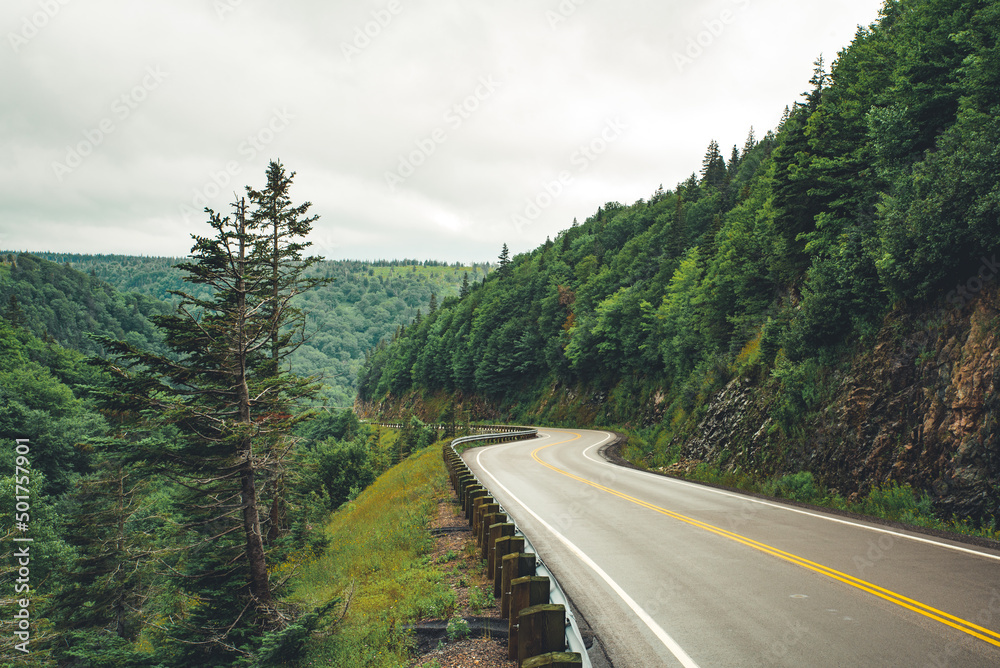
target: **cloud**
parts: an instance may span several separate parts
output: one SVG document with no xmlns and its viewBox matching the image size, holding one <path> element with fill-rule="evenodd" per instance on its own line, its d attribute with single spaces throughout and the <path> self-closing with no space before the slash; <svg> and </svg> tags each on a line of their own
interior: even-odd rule
<svg viewBox="0 0 1000 668">
<path fill-rule="evenodd" d="M 493 258 L 505 241 L 515 253 L 529 249 L 611 199 L 627 202 L 650 195 L 660 183 L 670 188 L 697 168 L 709 140 L 741 145 L 751 124 L 761 136 L 808 85 L 813 59 L 823 50 L 828 61 L 852 39 L 857 25 L 875 20 L 881 1 L 857 0 L 842 4 L 777 0 L 722 0 L 696 5 L 638 3 L 626 6 L 580 0 L 510 2 L 403 0 L 338 3 L 303 1 L 281 5 L 254 0 L 179 0 L 169 3 L 127 3 L 120 0 L 7 0 L 0 13 L 8 53 L 0 62 L 6 104 L 0 110 L 0 246 L 13 249 L 181 255 L 188 251 L 202 202 L 222 211 L 244 185 L 261 185 L 267 161 L 277 157 L 298 174 L 293 196 L 314 203 L 317 247 L 332 258 L 416 256 L 460 261 Z M 513 218 L 563 171 L 576 169 L 572 156 L 616 117 L 629 126 L 528 225 L 515 225 Z M 425 148 L 411 174 L 391 190 L 385 176 Z M 679 68 L 678 53 L 691 60 Z"/>
</svg>

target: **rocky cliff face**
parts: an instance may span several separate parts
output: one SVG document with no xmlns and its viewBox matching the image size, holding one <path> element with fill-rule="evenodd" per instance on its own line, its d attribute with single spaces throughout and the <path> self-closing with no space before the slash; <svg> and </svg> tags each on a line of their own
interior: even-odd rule
<svg viewBox="0 0 1000 668">
<path fill-rule="evenodd" d="M 727 465 L 755 468 L 769 474 L 808 469 L 842 494 L 865 493 L 874 485 L 894 481 L 931 493 L 941 514 L 977 518 L 992 515 L 1000 517 L 1000 434 L 997 419 L 1000 402 L 1000 296 L 995 288 L 984 291 L 968 304 L 933 308 L 914 314 L 894 313 L 887 317 L 873 350 L 854 359 L 850 371 L 834 377 L 834 399 L 812 419 L 801 437 L 776 437 L 769 415 L 768 396 L 747 379 L 736 379 L 716 395 L 695 436 L 684 444 L 683 456 L 688 459 L 726 461 Z"/>
</svg>

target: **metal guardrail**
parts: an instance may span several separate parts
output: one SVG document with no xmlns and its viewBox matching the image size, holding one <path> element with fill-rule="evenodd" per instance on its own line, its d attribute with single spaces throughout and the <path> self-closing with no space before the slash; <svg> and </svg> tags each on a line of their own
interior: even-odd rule
<svg viewBox="0 0 1000 668">
<path fill-rule="evenodd" d="M 515 535 L 523 538 L 525 545 L 525 551 L 535 554 L 536 562 L 535 575 L 549 578 L 550 586 L 550 603 L 564 605 L 566 617 L 566 629 L 565 634 L 567 651 L 577 653 L 581 656 L 582 668 L 592 668 L 587 649 L 585 645 L 577 622 L 572 612 L 568 599 L 553 573 L 549 570 L 528 538 L 515 524 Z M 456 445 L 482 440 L 504 439 L 520 437 L 537 436 L 538 430 L 524 427 L 516 427 L 519 431 L 510 431 L 468 436 L 454 439 L 450 444 L 452 451 L 457 455 Z M 472 474 L 479 484 L 488 487 L 478 477 Z M 501 506 L 501 510 L 510 518 L 510 514 Z"/>
<path fill-rule="evenodd" d="M 513 433 L 526 428 L 522 426 L 504 425 L 471 425 L 471 430 L 483 432 Z M 405 423 L 373 421 L 362 421 L 362 423 L 369 424 L 374 424 L 379 426 L 388 428 L 401 429 L 405 427 Z M 440 431 L 447 429 L 450 425 L 438 424 L 426 424 L 423 426 Z M 464 425 L 456 424 L 456 427 L 464 428 Z"/>
</svg>

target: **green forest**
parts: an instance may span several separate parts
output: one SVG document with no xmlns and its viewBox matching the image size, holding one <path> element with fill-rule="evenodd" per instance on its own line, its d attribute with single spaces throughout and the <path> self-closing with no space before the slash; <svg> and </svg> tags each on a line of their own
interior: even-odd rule
<svg viewBox="0 0 1000 668">
<path fill-rule="evenodd" d="M 366 406 L 434 405 L 438 394 L 487 398 L 502 418 L 574 425 L 621 425 L 646 429 L 633 453 L 643 465 L 669 466 L 698 428 L 714 396 L 735 378 L 749 379 L 766 399 L 768 454 L 745 464 L 774 474 L 793 464 L 781 453 L 811 448 L 809 427 L 825 419 L 821 412 L 854 358 L 873 347 L 887 323 L 897 322 L 896 343 L 914 326 L 939 331 L 946 314 L 972 301 L 996 276 L 996 253 L 1000 246 L 1000 5 L 988 2 L 904 0 L 886 3 L 877 23 L 862 29 L 829 67 L 820 57 L 802 98 L 786 109 L 781 126 L 728 151 L 711 140 L 699 170 L 683 182 L 628 205 L 611 201 L 532 251 L 509 258 L 504 248 L 497 271 L 463 298 L 452 300 L 371 353 L 359 378 L 359 400 Z M 930 305 L 943 305 L 929 322 L 906 326 L 905 317 Z M 1000 499 L 1000 472 L 993 466 L 992 508 Z"/>
<path fill-rule="evenodd" d="M 40 338 L 50 337 L 62 345 L 87 353 L 99 353 L 102 347 L 87 334 L 109 335 L 143 345 L 157 345 L 160 335 L 147 318 L 168 312 L 181 301 L 172 291 L 185 289 L 182 271 L 176 267 L 184 258 L 39 253 L 19 255 L 5 251 L 0 254 L 6 261 L 0 264 L 0 301 L 16 323 L 24 323 Z M 408 259 L 400 261 L 319 261 L 307 270 L 308 277 L 330 280 L 308 293 L 297 296 L 297 302 L 307 314 L 307 339 L 290 357 L 291 370 L 302 376 L 318 376 L 322 387 L 317 400 L 341 408 L 353 405 L 357 375 L 367 351 L 439 300 L 458 294 L 464 281 L 481 282 L 492 268 L 489 262 L 464 266 Z M 202 285 L 187 288 L 193 295 L 206 296 L 209 292 Z"/>
<path fill-rule="evenodd" d="M 25 639 L 8 632 L 0 642 L 4 666 L 15 657 L 25 666 L 271 666 L 293 661 L 312 628 L 328 629 L 343 610 L 341 598 L 314 602 L 308 611 L 290 600 L 289 574 L 327 547 L 322 528 L 330 513 L 356 497 L 381 474 L 438 438 L 435 431 L 412 419 L 398 433 L 361 424 L 352 410 L 330 409 L 331 388 L 318 382 L 318 374 L 348 371 L 356 351 L 398 331 L 400 321 L 435 308 L 436 292 L 455 291 L 489 266 L 459 267 L 428 261 L 325 262 L 308 255 L 309 203 L 292 207 L 289 193 L 294 175 L 273 161 L 264 190 L 249 189 L 227 216 L 206 210 L 210 233 L 196 238 L 188 259 L 74 256 L 53 257 L 58 263 L 30 254 L 3 253 L 0 274 L 4 318 L 0 322 L 0 437 L 14 445 L 2 452 L 2 534 L 8 542 L 25 535 L 31 572 L 26 580 L 15 558 L 0 566 L 4 607 L 15 610 L 15 579 L 26 582 L 19 595 L 30 597 L 31 652 L 23 655 L 15 646 Z M 140 278 L 148 293 L 118 290 L 97 276 Z M 312 309 L 349 336 L 338 342 L 313 322 Z M 353 379 L 335 388 L 350 404 Z"/>
</svg>

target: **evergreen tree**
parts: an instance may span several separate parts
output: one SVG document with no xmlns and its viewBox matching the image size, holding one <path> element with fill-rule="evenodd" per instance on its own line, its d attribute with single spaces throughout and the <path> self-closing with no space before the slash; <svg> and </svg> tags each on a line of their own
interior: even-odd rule
<svg viewBox="0 0 1000 668">
<path fill-rule="evenodd" d="M 147 426 L 161 428 L 168 425 L 178 434 L 172 442 L 147 445 L 143 455 L 157 471 L 183 488 L 175 509 L 192 541 L 205 549 L 187 556 L 179 573 L 179 587 L 194 604 L 178 617 L 168 631 L 183 642 L 170 659 L 176 665 L 218 663 L 248 655 L 247 646 L 264 630 L 283 627 L 285 619 L 272 602 L 272 589 L 261 529 L 258 486 L 261 475 L 277 459 L 276 445 L 301 418 L 292 417 L 292 402 L 312 396 L 316 387 L 279 369 L 272 360 L 282 358 L 290 340 L 279 336 L 276 350 L 274 334 L 299 316 L 289 303 L 295 292 L 294 271 L 288 269 L 289 255 L 284 255 L 277 274 L 285 281 L 276 297 L 274 291 L 273 237 L 249 221 L 245 200 L 234 203 L 234 216 L 225 218 L 206 208 L 214 237 L 195 236 L 190 262 L 180 264 L 188 283 L 210 287 L 210 298 L 197 298 L 179 291 L 182 301 L 176 313 L 154 319 L 164 332 L 171 356 L 150 353 L 123 341 L 101 340 L 113 354 L 110 359 L 94 361 L 113 376 L 113 390 L 101 396 L 106 409 L 139 412 Z M 295 232 L 287 234 L 290 248 L 297 245 Z"/>
<path fill-rule="evenodd" d="M 830 77 L 826 71 L 823 57 L 821 54 L 814 63 L 814 71 L 809 83 L 814 86 L 811 90 L 802 94 L 806 99 L 806 105 L 810 113 L 816 110 L 822 98 L 822 94 Z"/>
<path fill-rule="evenodd" d="M 497 272 L 498 280 L 502 280 L 510 276 L 512 272 L 511 263 L 508 246 L 504 242 L 499 258 L 499 266 Z"/>
<path fill-rule="evenodd" d="M 741 154 L 741 159 L 745 159 L 752 149 L 756 146 L 756 142 L 754 130 L 752 126 L 751 126 Z"/>
<path fill-rule="evenodd" d="M 250 217 L 255 232 L 267 240 L 270 275 L 267 281 L 271 296 L 265 307 L 268 317 L 273 321 L 274 309 L 281 307 L 283 298 L 286 312 L 282 322 L 270 332 L 269 368 L 262 371 L 266 375 L 274 375 L 283 361 L 293 354 L 305 340 L 305 313 L 287 304 L 287 299 L 315 287 L 331 282 L 332 278 L 305 278 L 304 273 L 320 259 L 312 256 L 303 259 L 302 252 L 312 244 L 305 240 L 318 216 L 306 216 L 312 203 L 306 202 L 293 207 L 289 193 L 296 172 L 286 173 L 281 161 L 271 161 L 266 172 L 267 187 L 261 191 L 246 186 L 247 196 L 254 208 Z M 282 446 L 271 458 L 271 464 L 264 473 L 267 480 L 263 494 L 272 500 L 265 521 L 267 528 L 265 535 L 268 544 L 287 532 L 285 500 L 283 454 L 290 449 Z"/>
<path fill-rule="evenodd" d="M 731 179 L 734 178 L 741 162 L 741 158 L 739 150 L 737 146 L 733 144 L 731 155 L 728 163 L 726 167 L 727 171 L 727 179 Z"/>
<path fill-rule="evenodd" d="M 778 126 L 778 131 L 784 128 L 785 124 L 791 117 L 791 110 L 787 104 L 784 109 L 780 120 Z"/>
<path fill-rule="evenodd" d="M 78 556 L 68 575 L 72 584 L 61 592 L 54 607 L 61 626 L 68 629 L 109 628 L 121 639 L 134 640 L 141 629 L 149 583 L 142 580 L 152 578 L 151 555 L 157 550 L 150 544 L 153 534 L 163 535 L 162 524 L 143 517 L 149 513 L 146 493 L 149 483 L 138 470 L 120 458 L 110 456 L 101 466 L 98 473 L 80 481 L 68 498 L 74 514 L 65 520 L 66 540 L 76 547 Z"/>
<path fill-rule="evenodd" d="M 706 183 L 713 187 L 719 188 L 724 184 L 726 175 L 726 168 L 725 161 L 720 151 L 718 143 L 713 139 L 710 143 L 703 160 L 701 173 L 702 177 L 702 183 Z"/>
<path fill-rule="evenodd" d="M 267 281 L 271 299 L 264 306 L 271 321 L 281 325 L 284 331 L 277 329 L 269 333 L 271 362 L 275 366 L 298 347 L 289 344 L 296 331 L 305 326 L 302 312 L 287 305 L 287 298 L 326 282 L 328 279 L 306 279 L 302 274 L 320 259 L 317 257 L 302 258 L 302 252 L 312 244 L 305 240 L 318 216 L 305 216 L 312 203 L 306 202 L 297 206 L 292 206 L 289 191 L 296 172 L 286 174 L 284 166 L 278 161 L 270 161 L 267 171 L 267 187 L 261 191 L 246 186 L 248 200 L 256 207 L 250 215 L 251 227 L 268 242 L 267 261 L 270 271 Z M 283 306 L 286 310 L 280 323 L 274 320 L 275 311 Z"/>
<path fill-rule="evenodd" d="M 4 317 L 10 324 L 14 328 L 22 327 L 25 323 L 25 314 L 19 303 L 16 295 L 12 293 L 9 297 L 7 307 L 4 313 Z"/>
</svg>

